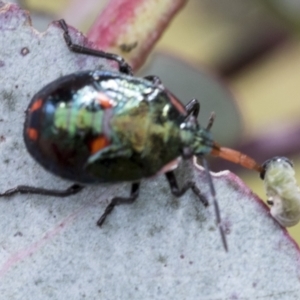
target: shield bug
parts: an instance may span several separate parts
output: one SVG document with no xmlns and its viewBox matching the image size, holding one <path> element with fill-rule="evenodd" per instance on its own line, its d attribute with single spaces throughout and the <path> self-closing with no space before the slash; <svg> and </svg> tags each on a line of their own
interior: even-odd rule
<svg viewBox="0 0 300 300">
<path fill-rule="evenodd" d="M 270 212 L 273 217 L 284 227 L 288 227 L 296 225 L 300 220 L 300 190 L 295 178 L 295 172 L 291 161 L 284 157 L 274 157 L 274 158 L 267 160 L 262 166 L 264 170 L 261 174 L 261 177 L 264 181 L 265 188 L 268 199 L 267 202 L 271 207 Z"/>
<path fill-rule="evenodd" d="M 172 194 L 178 197 L 182 196 L 189 188 L 207 206 L 207 201 L 193 181 L 185 182 L 180 189 L 173 171 L 177 166 L 180 158 L 188 159 L 194 156 L 201 158 L 209 154 L 216 155 L 260 172 L 261 167 L 252 159 L 236 151 L 221 147 L 213 140 L 210 131 L 214 119 L 213 115 L 205 129 L 196 122 L 200 107 L 198 100 L 193 99 L 185 106 L 169 91 L 164 87 L 157 76 L 149 76 L 142 78 L 134 77 L 130 66 L 120 56 L 80 46 L 72 43 L 66 23 L 60 19 L 59 24 L 62 28 L 65 41 L 70 50 L 77 53 L 92 55 L 112 60 L 118 64 L 120 72 L 110 72 L 101 70 L 80 72 L 64 76 L 50 83 L 34 95 L 26 111 L 23 136 L 28 151 L 37 162 L 52 173 L 77 183 L 64 190 L 53 190 L 28 186 L 18 186 L 5 192 L 1 196 L 7 196 L 16 193 L 31 193 L 63 197 L 78 193 L 85 185 L 128 181 L 132 182 L 130 195 L 126 197 L 114 197 L 104 211 L 97 223 L 100 227 L 116 205 L 134 202 L 138 196 L 141 179 L 164 173 L 169 183 Z M 225 249 L 227 249 L 225 236 L 222 225 L 214 187 L 205 159 L 205 167 L 214 204 L 218 223 Z"/>
</svg>

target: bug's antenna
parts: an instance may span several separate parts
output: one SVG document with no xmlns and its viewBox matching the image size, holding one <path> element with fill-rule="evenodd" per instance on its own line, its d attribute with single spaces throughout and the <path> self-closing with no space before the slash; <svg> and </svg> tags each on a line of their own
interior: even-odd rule
<svg viewBox="0 0 300 300">
<path fill-rule="evenodd" d="M 226 252 L 228 251 L 227 241 L 226 238 L 224 229 L 222 224 L 219 206 L 216 196 L 216 192 L 213 184 L 212 177 L 209 171 L 209 168 L 208 163 L 206 159 L 202 158 L 202 160 L 205 171 L 208 181 L 211 194 L 213 199 L 213 203 L 215 211 L 216 218 L 217 224 L 218 227 L 221 235 L 223 245 Z"/>
<path fill-rule="evenodd" d="M 208 180 L 210 191 L 213 199 L 213 203 L 215 211 L 216 218 L 217 224 L 218 227 L 220 232 L 223 245 L 224 248 L 227 253 L 228 249 L 227 242 L 224 229 L 222 224 L 219 206 L 216 195 L 216 193 L 210 172 L 208 163 L 206 159 L 202 158 L 202 163 L 205 170 L 206 176 Z M 212 112 L 209 118 L 206 128 L 207 131 L 210 131 L 215 119 L 215 112 Z"/>
<path fill-rule="evenodd" d="M 206 127 L 206 130 L 209 131 L 210 131 L 211 128 L 214 122 L 216 114 L 215 116 L 215 112 L 211 112 L 211 114 L 209 118 L 208 123 Z"/>
</svg>

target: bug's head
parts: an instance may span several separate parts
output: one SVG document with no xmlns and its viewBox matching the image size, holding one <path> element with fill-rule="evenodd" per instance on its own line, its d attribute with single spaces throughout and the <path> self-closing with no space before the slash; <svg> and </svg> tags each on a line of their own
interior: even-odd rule
<svg viewBox="0 0 300 300">
<path fill-rule="evenodd" d="M 181 126 L 181 140 L 183 144 L 183 157 L 188 158 L 193 155 L 201 157 L 211 153 L 212 149 L 213 149 L 215 144 L 211 134 L 209 128 L 204 128 L 199 125 L 196 118 L 192 116 L 185 122 Z"/>
<path fill-rule="evenodd" d="M 277 164 L 285 165 L 287 164 L 293 167 L 293 164 L 288 158 L 284 157 L 277 156 L 270 159 L 269 159 L 262 164 L 263 171 L 261 172 L 260 177 L 263 181 L 264 180 L 266 172 L 270 165 L 274 163 Z"/>
<path fill-rule="evenodd" d="M 182 131 L 181 135 L 181 139 L 183 143 L 183 157 L 186 158 L 190 157 L 194 155 L 198 157 L 202 157 L 209 154 L 232 162 L 240 165 L 246 168 L 258 171 L 259 173 L 263 173 L 263 167 L 250 157 L 238 151 L 229 148 L 223 147 L 218 144 L 214 141 L 210 132 L 211 127 L 213 123 L 215 116 L 213 112 L 205 129 L 199 125 L 195 117 L 190 117 L 181 127 Z"/>
</svg>

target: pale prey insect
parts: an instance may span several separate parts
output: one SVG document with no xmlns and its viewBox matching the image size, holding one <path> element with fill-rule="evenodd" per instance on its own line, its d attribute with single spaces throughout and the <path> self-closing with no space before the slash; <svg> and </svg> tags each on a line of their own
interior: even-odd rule
<svg viewBox="0 0 300 300">
<path fill-rule="evenodd" d="M 300 190 L 295 177 L 295 173 L 292 162 L 284 157 L 274 157 L 263 164 L 264 171 L 262 172 L 261 177 L 264 181 L 265 190 L 268 198 L 267 203 L 271 206 L 270 213 L 282 226 L 287 227 L 296 225 L 300 220 Z"/>
</svg>

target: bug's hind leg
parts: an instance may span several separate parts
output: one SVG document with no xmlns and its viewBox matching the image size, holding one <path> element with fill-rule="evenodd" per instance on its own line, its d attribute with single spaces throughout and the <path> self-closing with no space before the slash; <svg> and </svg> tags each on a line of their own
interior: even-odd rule
<svg viewBox="0 0 300 300">
<path fill-rule="evenodd" d="M 65 197 L 76 194 L 82 190 L 85 187 L 77 184 L 74 184 L 69 187 L 63 190 L 47 189 L 37 187 L 22 185 L 16 187 L 8 190 L 3 193 L 0 193 L 0 197 L 10 196 L 18 193 L 25 194 L 35 194 L 52 196 L 59 197 Z"/>
<path fill-rule="evenodd" d="M 104 222 L 106 218 L 112 211 L 116 205 L 125 204 L 131 204 L 137 199 L 139 192 L 140 182 L 136 183 L 133 183 L 131 187 L 131 192 L 129 197 L 114 197 L 106 208 L 104 212 L 97 222 L 97 224 L 100 228 Z"/>
<path fill-rule="evenodd" d="M 199 199 L 204 205 L 204 206 L 208 206 L 208 202 L 205 196 L 201 194 L 200 190 L 198 188 L 194 182 L 190 181 L 185 182 L 184 186 L 180 189 L 178 186 L 177 181 L 175 175 L 173 171 L 168 171 L 170 172 L 166 172 L 165 174 L 170 186 L 172 194 L 176 196 L 177 197 L 181 197 L 187 190 L 191 189 L 193 192 Z"/>
<path fill-rule="evenodd" d="M 98 57 L 104 58 L 115 61 L 118 64 L 120 72 L 125 74 L 132 75 L 132 69 L 128 63 L 120 56 L 112 53 L 108 53 L 103 51 L 90 48 L 86 47 L 76 44 L 73 43 L 69 33 L 68 27 L 65 21 L 65 20 L 62 19 L 58 21 L 58 22 L 61 28 L 63 29 L 64 33 L 64 38 L 67 45 L 71 51 L 82 54 L 90 55 Z"/>
</svg>

